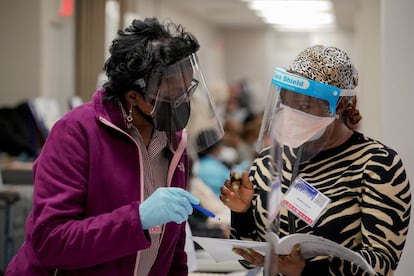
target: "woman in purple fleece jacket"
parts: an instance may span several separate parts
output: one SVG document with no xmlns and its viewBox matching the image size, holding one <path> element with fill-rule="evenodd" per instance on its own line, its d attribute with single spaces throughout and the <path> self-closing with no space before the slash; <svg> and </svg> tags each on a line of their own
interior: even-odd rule
<svg viewBox="0 0 414 276">
<path fill-rule="evenodd" d="M 182 26 L 171 23 L 161 25 L 156 18 L 148 18 L 142 21 L 134 20 L 128 28 L 119 32 L 110 49 L 111 56 L 104 65 L 108 79 L 103 88 L 95 93 L 92 101 L 73 109 L 54 125 L 42 150 L 34 165 L 34 188 L 33 209 L 26 223 L 26 240 L 7 268 L 6 275 L 100 275 L 188 275 L 187 258 L 184 251 L 185 235 L 185 222 L 192 211 L 192 204 L 199 204 L 199 200 L 186 191 L 189 173 L 188 158 L 186 151 L 187 136 L 184 128 L 190 119 L 190 100 L 205 96 L 209 105 L 213 107 L 207 90 L 194 93 L 206 87 L 194 53 L 200 48 L 198 42 L 190 33 L 184 32 Z M 205 138 L 206 147 L 215 142 L 210 136 Z M 217 120 L 217 130 L 222 133 L 221 125 Z"/>
</svg>

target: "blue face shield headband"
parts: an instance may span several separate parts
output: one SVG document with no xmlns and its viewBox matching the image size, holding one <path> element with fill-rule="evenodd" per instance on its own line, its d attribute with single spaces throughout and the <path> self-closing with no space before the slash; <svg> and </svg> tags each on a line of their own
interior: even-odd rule
<svg viewBox="0 0 414 276">
<path fill-rule="evenodd" d="M 301 94 L 321 99 L 327 101 L 329 104 L 329 111 L 333 116 L 336 112 L 336 107 L 338 100 L 340 96 L 351 96 L 355 95 L 354 90 L 341 89 L 335 86 L 330 85 L 311 80 L 307 78 L 296 75 L 288 72 L 282 68 L 275 68 L 273 74 L 272 83 L 276 86 Z"/>
</svg>

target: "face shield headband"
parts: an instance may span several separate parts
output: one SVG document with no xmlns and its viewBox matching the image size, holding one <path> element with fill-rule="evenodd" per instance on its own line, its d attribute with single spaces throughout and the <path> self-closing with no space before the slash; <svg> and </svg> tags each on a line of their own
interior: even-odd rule
<svg viewBox="0 0 414 276">
<path fill-rule="evenodd" d="M 208 135 L 201 139 L 197 139 L 198 143 L 194 143 L 188 146 L 198 152 L 205 149 L 214 144 L 223 137 L 224 131 L 214 107 L 212 98 L 206 84 L 204 75 L 199 64 L 196 53 L 191 55 L 173 64 L 160 67 L 153 71 L 148 79 L 146 87 L 143 89 L 146 101 L 153 105 L 151 115 L 155 128 L 160 131 L 164 131 L 171 134 L 186 128 L 189 135 L 189 141 L 194 141 L 201 131 L 208 129 L 212 135 Z"/>
<path fill-rule="evenodd" d="M 353 90 L 347 90 L 341 89 L 337 87 L 311 80 L 307 78 L 296 75 L 288 72 L 282 68 L 275 68 L 272 80 L 273 84 L 282 88 L 301 94 L 306 95 L 324 100 L 329 103 L 329 110 L 333 116 L 336 112 L 336 107 L 338 100 L 340 96 L 349 96 L 354 95 Z"/>
</svg>

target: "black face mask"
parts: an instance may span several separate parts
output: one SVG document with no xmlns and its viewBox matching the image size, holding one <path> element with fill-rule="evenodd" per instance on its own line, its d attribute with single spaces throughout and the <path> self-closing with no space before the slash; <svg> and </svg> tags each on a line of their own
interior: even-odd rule
<svg viewBox="0 0 414 276">
<path fill-rule="evenodd" d="M 165 131 L 169 133 L 173 133 L 180 130 L 184 129 L 187 124 L 188 123 L 191 111 L 190 108 L 190 102 L 184 102 L 180 105 L 174 108 L 171 103 L 159 101 L 157 104 L 157 108 L 155 113 L 152 118 L 154 128 L 160 131 Z"/>
</svg>

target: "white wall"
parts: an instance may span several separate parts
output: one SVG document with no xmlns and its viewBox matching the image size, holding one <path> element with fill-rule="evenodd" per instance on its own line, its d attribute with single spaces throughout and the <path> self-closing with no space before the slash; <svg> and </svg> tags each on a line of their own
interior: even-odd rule
<svg viewBox="0 0 414 276">
<path fill-rule="evenodd" d="M 381 115 L 382 111 L 381 107 L 380 86 L 380 65 L 381 61 L 380 50 L 381 44 L 380 40 L 381 18 L 381 1 L 375 0 L 365 0 L 360 2 L 360 8 L 356 17 L 355 40 L 354 40 L 356 52 L 355 53 L 355 64 L 359 72 L 360 81 L 358 87 L 358 104 L 363 118 L 360 125 L 360 130 L 369 136 L 374 138 L 381 139 L 381 123 L 378 119 Z"/>
<path fill-rule="evenodd" d="M 62 109 L 66 107 L 67 99 L 74 94 L 74 18 L 58 18 L 57 13 L 60 7 L 60 0 L 36 0 L 30 1 L 17 0 L 13 1 L 2 1 L 0 11 L 0 32 L 1 38 L 0 49 L 2 64 L 0 68 L 0 81 L 2 88 L 0 95 L 0 106 L 13 106 L 28 99 L 40 96 L 53 97 L 61 104 Z"/>
<path fill-rule="evenodd" d="M 75 54 L 74 47 L 75 37 L 74 30 L 75 20 L 74 16 L 66 17 L 57 16 L 57 12 L 60 8 L 60 0 L 41 0 L 41 27 L 40 31 L 41 39 L 40 43 L 41 59 L 39 66 L 40 82 L 39 96 L 42 96 L 56 99 L 60 105 L 63 113 L 68 109 L 67 102 L 75 93 L 75 78 L 74 74 L 75 60 Z"/>
<path fill-rule="evenodd" d="M 225 52 L 224 58 L 225 62 L 225 71 L 228 83 L 231 84 L 244 79 L 248 80 L 257 96 L 253 100 L 259 112 L 264 105 L 264 101 L 267 95 L 272 74 L 272 70 L 269 67 L 269 61 L 266 57 L 267 50 L 269 49 L 269 43 L 268 31 L 265 29 L 246 29 L 236 30 L 224 30 L 222 34 Z"/>
<path fill-rule="evenodd" d="M 0 9 L 0 53 L 1 57 L 0 76 L 1 91 L 0 96 L 0 105 L 13 105 L 30 97 L 38 95 L 40 88 L 40 56 L 41 50 L 40 46 L 41 38 L 40 11 L 40 0 L 34 0 L 30 1 L 22 0 L 16 0 L 12 1 L 2 1 Z"/>
<path fill-rule="evenodd" d="M 381 41 L 381 73 L 379 78 L 381 103 L 380 108 L 381 112 L 378 120 L 381 125 L 381 135 L 383 142 L 397 150 L 403 159 L 411 184 L 414 184 L 414 131 L 411 112 L 413 108 L 414 98 L 414 90 L 411 82 L 414 78 L 414 59 L 413 55 L 414 43 L 413 31 L 414 21 L 412 13 L 414 10 L 414 1 L 410 0 L 382 0 Z M 413 275 L 414 237 L 414 211 L 412 210 L 411 220 L 408 240 L 402 258 L 400 265 L 395 275 L 402 276 Z"/>
</svg>

